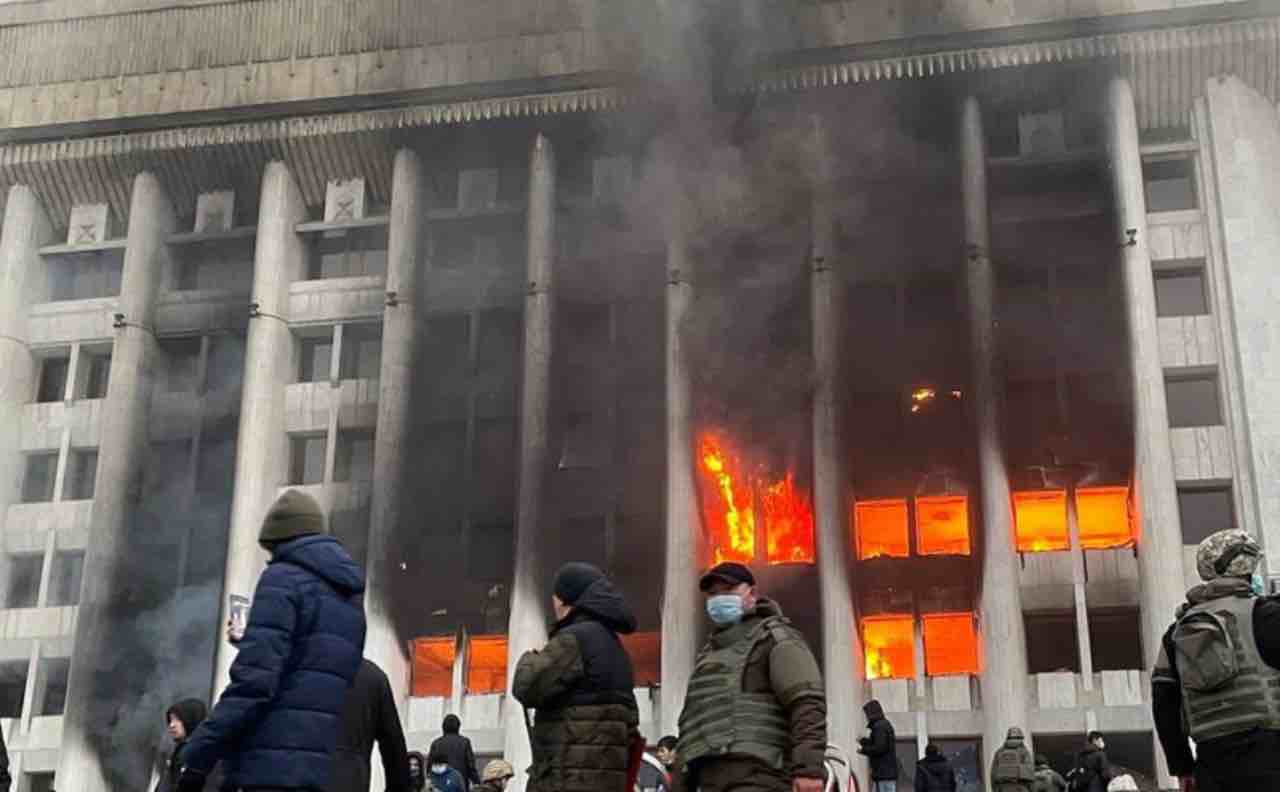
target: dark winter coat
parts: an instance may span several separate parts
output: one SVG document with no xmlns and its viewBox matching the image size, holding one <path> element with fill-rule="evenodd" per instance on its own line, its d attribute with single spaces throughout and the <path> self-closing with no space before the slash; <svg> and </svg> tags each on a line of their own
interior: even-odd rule
<svg viewBox="0 0 1280 792">
<path fill-rule="evenodd" d="M 207 707 L 203 701 L 193 698 L 178 701 L 165 712 L 165 723 L 168 724 L 170 715 L 176 716 L 183 725 L 188 738 L 194 733 L 207 714 Z M 161 777 L 157 785 L 156 792 L 177 792 L 179 778 L 183 766 L 185 750 L 188 744 L 188 739 L 176 740 Z M 207 783 L 206 788 L 211 788 Z"/>
<path fill-rule="evenodd" d="M 409 789 L 413 792 L 419 792 L 425 788 L 427 774 L 429 765 L 425 755 L 416 751 L 410 751 L 407 756 L 410 761 L 416 759 L 420 771 L 418 775 L 414 775 L 407 765 L 405 770 L 408 774 Z"/>
<path fill-rule="evenodd" d="M 934 756 L 927 756 L 919 760 L 916 765 L 915 784 L 915 792 L 957 792 L 957 779 L 949 761 L 941 754 Z"/>
<path fill-rule="evenodd" d="M 1089 744 L 1079 755 L 1077 764 L 1087 781 L 1086 792 L 1105 792 L 1112 777 L 1110 766 L 1104 751 L 1093 744 Z"/>
<path fill-rule="evenodd" d="M 365 635 L 365 622 L 360 595 L 365 587 L 361 571 L 338 540 L 313 534 L 278 545 L 256 588 L 248 624 L 230 672 L 231 681 L 209 717 L 193 735 L 184 755 L 187 767 L 207 774 L 219 759 L 226 759 L 228 782 L 233 786 L 328 789 L 334 752 L 340 733 L 344 699 L 360 665 Z"/>
<path fill-rule="evenodd" d="M 11 775 L 9 769 L 9 760 L 7 750 L 2 733 L 0 733 L 0 792 L 9 792 L 12 782 Z"/>
<path fill-rule="evenodd" d="M 512 685 L 514 697 L 525 707 L 538 710 L 532 736 L 533 758 L 527 792 L 626 792 L 631 745 L 638 736 L 638 711 L 634 696 L 634 680 L 631 662 L 617 634 L 635 632 L 636 620 L 620 593 L 606 577 L 593 582 L 575 602 L 573 611 L 555 626 L 544 650 L 527 652 L 517 663 Z"/>
<path fill-rule="evenodd" d="M 334 757 L 333 774 L 328 788 L 333 792 L 368 792 L 370 785 L 372 751 L 376 740 L 381 755 L 388 792 L 408 792 L 409 786 L 407 747 L 394 697 L 386 674 L 374 662 L 364 659 L 346 696 L 342 718 L 342 731 Z"/>
<path fill-rule="evenodd" d="M 896 752 L 896 741 L 894 728 L 885 716 L 879 701 L 871 700 L 864 707 L 864 713 L 867 717 L 870 733 L 868 737 L 861 738 L 859 752 L 868 757 L 872 780 L 898 780 L 899 768 Z"/>
<path fill-rule="evenodd" d="M 461 774 L 452 768 L 448 766 L 443 774 L 437 774 L 428 770 L 426 777 L 427 781 L 426 788 L 429 792 L 465 792 L 465 782 Z"/>
<path fill-rule="evenodd" d="M 448 733 L 433 741 L 429 749 L 428 756 L 445 756 L 445 761 L 463 777 L 464 783 L 464 788 L 469 788 L 471 784 L 479 783 L 480 777 L 476 767 L 475 755 L 470 740 L 457 733 Z"/>
</svg>

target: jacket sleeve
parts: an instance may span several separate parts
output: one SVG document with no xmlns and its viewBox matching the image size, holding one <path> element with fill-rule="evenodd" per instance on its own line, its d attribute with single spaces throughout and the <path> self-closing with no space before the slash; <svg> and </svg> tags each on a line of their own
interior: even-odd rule
<svg viewBox="0 0 1280 792">
<path fill-rule="evenodd" d="M 512 692 L 516 699 L 526 707 L 535 708 L 542 706 L 569 691 L 586 674 L 579 645 L 575 637 L 569 632 L 560 632 L 551 639 L 543 649 L 526 652 L 518 661 L 512 684 Z"/>
<path fill-rule="evenodd" d="M 379 674 L 378 709 L 375 738 L 384 767 L 384 775 L 388 792 L 409 792 L 410 787 L 406 741 L 392 691 L 386 677 Z"/>
<path fill-rule="evenodd" d="M 256 589 L 247 627 L 230 671 L 230 681 L 210 716 L 194 732 L 184 752 L 184 766 L 207 775 L 246 729 L 260 720 L 276 696 L 285 665 L 290 655 L 300 609 L 300 598 L 282 565 L 272 563 L 264 572 Z"/>
<path fill-rule="evenodd" d="M 1179 777 L 1189 776 L 1194 772 L 1195 760 L 1189 745 L 1189 736 L 1185 733 L 1182 716 L 1182 696 L 1180 679 L 1168 648 L 1171 642 L 1172 626 L 1164 635 L 1158 659 L 1152 673 L 1152 704 L 1154 725 L 1172 775 Z"/>
<path fill-rule="evenodd" d="M 777 642 L 770 652 L 769 659 L 770 684 L 788 716 L 791 740 L 792 777 L 823 778 L 827 742 L 826 721 L 826 702 L 821 674 L 813 654 L 801 639 L 788 639 Z"/>
<path fill-rule="evenodd" d="M 915 792 L 928 792 L 928 783 L 924 772 L 918 770 L 915 774 L 914 786 Z"/>
<path fill-rule="evenodd" d="M 1253 616 L 1254 633 L 1262 659 L 1272 668 L 1280 668 L 1280 597 L 1268 597 L 1259 599 L 1255 605 Z"/>
<path fill-rule="evenodd" d="M 475 755 L 470 739 L 465 739 L 465 760 L 467 769 L 468 779 L 471 783 L 479 784 L 481 780 L 477 768 Z"/>
</svg>

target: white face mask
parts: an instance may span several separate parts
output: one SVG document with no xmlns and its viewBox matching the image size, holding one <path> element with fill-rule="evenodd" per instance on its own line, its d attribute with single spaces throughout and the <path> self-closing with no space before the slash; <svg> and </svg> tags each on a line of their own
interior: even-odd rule
<svg viewBox="0 0 1280 792">
<path fill-rule="evenodd" d="M 431 767 L 431 772 L 438 775 L 442 775 L 446 772 L 448 768 L 448 764 L 432 764 Z"/>
</svg>

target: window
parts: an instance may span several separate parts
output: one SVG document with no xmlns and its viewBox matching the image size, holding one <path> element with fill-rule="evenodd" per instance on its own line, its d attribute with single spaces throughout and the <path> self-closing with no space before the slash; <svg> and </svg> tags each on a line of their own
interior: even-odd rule
<svg viewBox="0 0 1280 792">
<path fill-rule="evenodd" d="M 17 718 L 21 716 L 29 665 L 27 660 L 8 660 L 0 662 L 0 718 Z"/>
<path fill-rule="evenodd" d="M 452 692 L 453 667 L 456 656 L 456 640 L 453 635 L 440 637 L 420 638 L 412 641 L 412 657 L 411 684 L 413 697 L 449 697 Z"/>
<path fill-rule="evenodd" d="M 1024 619 L 1029 673 L 1080 672 L 1080 652 L 1074 610 L 1061 611 L 1041 611 L 1024 613 Z"/>
<path fill-rule="evenodd" d="M 330 377 L 330 371 L 333 345 L 332 332 L 320 336 L 299 338 L 299 367 L 297 381 L 301 383 L 327 381 Z"/>
<path fill-rule="evenodd" d="M 308 277 L 312 280 L 334 278 L 384 275 L 386 271 L 387 241 L 387 227 L 375 227 L 321 232 L 313 241 Z"/>
<path fill-rule="evenodd" d="M 80 253 L 44 256 L 48 279 L 48 293 L 50 302 L 113 297 L 119 293 L 123 261 L 123 250 L 115 249 Z"/>
<path fill-rule="evenodd" d="M 26 455 L 22 494 L 22 502 L 29 503 L 49 502 L 53 500 L 56 471 L 58 460 L 58 451 L 30 453 Z"/>
<path fill-rule="evenodd" d="M 197 391 L 202 343 L 200 337 L 185 337 L 185 338 L 163 339 L 159 344 L 166 366 L 165 388 L 166 392 L 193 393 Z"/>
<path fill-rule="evenodd" d="M 29 608 L 37 606 L 42 570 L 43 556 L 38 554 L 9 555 L 9 580 L 5 608 Z"/>
<path fill-rule="evenodd" d="M 65 551 L 56 553 L 53 563 L 47 604 L 52 607 L 72 606 L 79 604 L 84 562 L 84 553 L 80 551 Z"/>
<path fill-rule="evenodd" d="M 1178 488 L 1178 502 L 1183 539 L 1184 545 L 1196 545 L 1213 533 L 1235 527 L 1234 510 L 1232 492 L 1229 486 L 1197 488 Z"/>
<path fill-rule="evenodd" d="M 865 616 L 862 622 L 866 677 L 870 679 L 906 679 L 914 677 L 914 618 L 910 615 Z"/>
<path fill-rule="evenodd" d="M 1170 427 L 1190 427 L 1218 425 L 1222 423 L 1217 378 L 1215 373 L 1206 374 L 1166 376 L 1166 396 L 1168 409 Z"/>
<path fill-rule="evenodd" d="M 926 674 L 935 676 L 978 673 L 978 642 L 972 612 L 925 614 L 922 619 Z"/>
<path fill-rule="evenodd" d="M 501 693 L 506 690 L 508 644 L 507 635 L 477 635 L 470 638 L 468 646 L 465 686 L 468 694 L 484 694 Z"/>
<path fill-rule="evenodd" d="M 69 369 L 70 359 L 65 356 L 45 358 L 41 360 L 39 380 L 36 397 L 36 402 L 41 403 L 59 402 L 64 400 Z"/>
<path fill-rule="evenodd" d="M 1129 491 L 1127 486 L 1079 488 L 1075 494 L 1080 541 L 1081 546 L 1086 549 L 1105 549 L 1129 546 L 1133 543 L 1133 523 L 1130 512 Z"/>
<path fill-rule="evenodd" d="M 1194 209 L 1198 207 L 1193 162 L 1189 157 L 1172 158 L 1143 161 L 1143 169 L 1147 209 L 1149 213 Z"/>
<path fill-rule="evenodd" d="M 1135 608 L 1089 609 L 1089 630 L 1095 671 L 1144 669 L 1139 609 Z"/>
<path fill-rule="evenodd" d="M 251 287 L 254 258 L 254 239 L 237 239 L 183 245 L 173 248 L 175 261 L 175 291 L 206 290 L 246 290 Z"/>
<path fill-rule="evenodd" d="M 918 539 L 918 552 L 922 555 L 970 555 L 970 541 L 967 497 L 962 495 L 940 496 L 918 497 L 915 502 Z"/>
<path fill-rule="evenodd" d="M 856 501 L 854 512 L 855 525 L 854 530 L 857 541 L 857 558 L 863 560 L 880 557 L 895 558 L 906 558 L 909 554 L 908 525 L 908 512 L 906 500 L 901 499 Z"/>
<path fill-rule="evenodd" d="M 96 471 L 98 460 L 98 450 L 71 450 L 63 496 L 65 500 L 90 500 L 94 498 Z"/>
<path fill-rule="evenodd" d="M 85 353 L 82 358 L 82 365 L 84 369 L 84 390 L 82 398 L 89 399 L 101 399 L 106 397 L 110 378 L 110 370 L 112 357 L 110 352 L 103 353 Z"/>
<path fill-rule="evenodd" d="M 67 689 L 70 666 L 70 658 L 43 658 L 40 662 L 41 675 L 43 682 L 42 702 L 37 714 L 41 716 L 51 716 L 62 715 L 65 709 Z"/>
<path fill-rule="evenodd" d="M 334 480 L 342 482 L 354 481 L 365 482 L 371 481 L 373 472 L 375 436 L 373 430 L 357 429 L 349 429 L 338 431 L 335 465 Z"/>
<path fill-rule="evenodd" d="M 23 774 L 26 778 L 26 785 L 25 792 L 54 792 L 55 788 L 55 773 L 51 772 L 32 772 Z"/>
<path fill-rule="evenodd" d="M 340 371 L 340 379 L 362 379 L 377 380 L 380 375 L 382 329 L 380 325 L 372 324 L 351 324 L 343 326 L 343 332 Z"/>
<path fill-rule="evenodd" d="M 1155 293 L 1158 317 L 1167 317 L 1205 315 L 1209 313 L 1207 294 L 1205 284 L 1205 272 L 1202 264 L 1192 268 L 1173 267 L 1157 269 L 1154 274 Z"/>
<path fill-rule="evenodd" d="M 325 436 L 320 436 L 303 436 L 291 438 L 291 463 L 289 484 L 306 485 L 323 483 L 327 440 Z"/>
<path fill-rule="evenodd" d="M 1068 550 L 1070 545 L 1066 516 L 1066 503 L 1065 492 L 1061 490 L 1014 492 L 1013 497 L 1018 552 L 1042 552 Z"/>
</svg>

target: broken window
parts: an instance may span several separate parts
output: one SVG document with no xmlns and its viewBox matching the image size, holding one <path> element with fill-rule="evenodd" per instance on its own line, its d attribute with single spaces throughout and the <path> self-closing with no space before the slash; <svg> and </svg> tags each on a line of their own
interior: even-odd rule
<svg viewBox="0 0 1280 792">
<path fill-rule="evenodd" d="M 1190 375 L 1175 375 L 1166 377 L 1166 391 L 1169 425 L 1173 427 L 1193 427 L 1218 425 L 1222 423 L 1217 377 L 1215 373 Z"/>
<path fill-rule="evenodd" d="M 854 511 L 854 531 L 857 541 L 857 558 L 861 560 L 883 557 L 890 558 L 905 558 L 909 556 L 908 521 L 907 502 L 902 499 L 856 501 Z"/>
<path fill-rule="evenodd" d="M 1081 488 L 1076 490 L 1075 497 L 1081 547 L 1088 549 L 1107 549 L 1130 546 L 1133 542 L 1134 536 L 1128 486 L 1124 486 Z"/>
<path fill-rule="evenodd" d="M 0 718 L 17 718 L 21 717 L 28 673 L 29 662 L 25 659 L 0 661 Z"/>
<path fill-rule="evenodd" d="M 1060 611 L 1037 611 L 1024 613 L 1024 621 L 1029 673 L 1080 672 L 1080 652 L 1074 610 Z"/>
<path fill-rule="evenodd" d="M 74 606 L 79 603 L 83 573 L 84 559 L 84 551 L 61 551 L 56 554 L 53 562 L 47 604 L 52 607 Z"/>
<path fill-rule="evenodd" d="M 914 618 L 910 615 L 884 615 L 863 617 L 862 624 L 866 675 L 867 679 L 905 679 L 914 677 Z"/>
<path fill-rule="evenodd" d="M 925 614 L 922 619 L 926 674 L 936 676 L 978 673 L 978 641 L 972 612 Z"/>
<path fill-rule="evenodd" d="M 769 564 L 811 564 L 815 561 L 814 517 L 808 494 L 796 485 L 794 473 L 789 470 L 779 479 L 762 485 L 761 500 L 766 530 L 767 558 Z"/>
<path fill-rule="evenodd" d="M 1183 541 L 1184 545 L 1196 545 L 1215 532 L 1235 528 L 1234 509 L 1232 491 L 1229 485 L 1225 486 L 1193 487 L 1179 487 L 1177 494 Z"/>
<path fill-rule="evenodd" d="M 68 679 L 71 662 L 69 658 L 41 658 L 40 663 L 40 677 L 43 681 L 43 689 L 41 697 L 41 706 L 36 714 L 40 716 L 53 716 L 62 715 L 65 709 Z"/>
<path fill-rule="evenodd" d="M 37 606 L 42 570 L 43 556 L 38 554 L 9 555 L 9 577 L 5 608 L 30 608 Z"/>
<path fill-rule="evenodd" d="M 917 497 L 915 501 L 918 551 L 920 555 L 970 555 L 970 541 L 968 503 L 966 495 L 943 495 L 937 496 Z"/>
<path fill-rule="evenodd" d="M 69 356 L 44 357 L 40 362 L 40 371 L 36 397 L 36 403 L 48 403 L 64 401 L 66 392 L 66 387 L 70 364 Z"/>
<path fill-rule="evenodd" d="M 470 637 L 468 645 L 465 688 L 468 694 L 485 694 L 502 693 L 506 691 L 508 640 L 506 635 L 481 635 Z"/>
<path fill-rule="evenodd" d="M 333 337 L 331 328 L 326 328 L 323 335 L 299 337 L 299 364 L 297 382 L 301 383 L 314 382 L 321 382 L 329 380 L 333 345 Z"/>
<path fill-rule="evenodd" d="M 63 500 L 91 500 L 94 496 L 98 453 L 97 449 L 80 449 L 71 451 L 64 488 Z"/>
<path fill-rule="evenodd" d="M 1209 313 L 1203 260 L 1191 266 L 1167 266 L 1163 264 L 1154 272 L 1155 294 L 1158 317 L 1167 317 L 1204 315 Z"/>
<path fill-rule="evenodd" d="M 340 372 L 340 379 L 356 379 L 377 380 L 380 375 L 382 336 L 381 324 L 361 323 L 344 325 L 343 330 Z"/>
<path fill-rule="evenodd" d="M 25 455 L 25 467 L 22 490 L 22 503 L 48 502 L 53 501 L 56 472 L 59 453 L 56 451 L 30 453 Z"/>
<path fill-rule="evenodd" d="M 449 697 L 452 692 L 453 670 L 456 654 L 456 639 L 452 636 L 421 638 L 412 641 L 412 666 L 411 677 L 412 697 Z"/>
<path fill-rule="evenodd" d="M 1194 173 L 1194 162 L 1189 156 L 1145 160 L 1142 167 L 1143 171 L 1147 211 L 1152 213 L 1193 209 L 1197 208 L 1198 201 Z"/>
<path fill-rule="evenodd" d="M 206 290 L 225 290 L 246 291 L 251 288 L 254 265 L 254 240 L 250 238 L 187 244 L 175 248 L 175 291 Z"/>
<path fill-rule="evenodd" d="M 295 485 L 310 485 L 323 483 L 327 438 L 322 435 L 290 437 L 291 451 L 291 462 L 289 483 Z"/>
<path fill-rule="evenodd" d="M 84 386 L 82 398 L 89 399 L 101 399 L 106 397 L 110 378 L 110 370 L 112 357 L 111 351 L 101 353 L 85 352 L 82 357 L 81 364 L 85 369 L 83 382 Z"/>
<path fill-rule="evenodd" d="M 334 476 L 334 480 L 340 482 L 371 482 L 373 472 L 375 435 L 372 429 L 345 429 L 338 432 Z"/>
<path fill-rule="evenodd" d="M 1031 553 L 1068 550 L 1070 546 L 1069 531 L 1067 524 L 1065 492 L 1061 490 L 1020 491 L 1013 494 L 1018 552 Z"/>
</svg>

